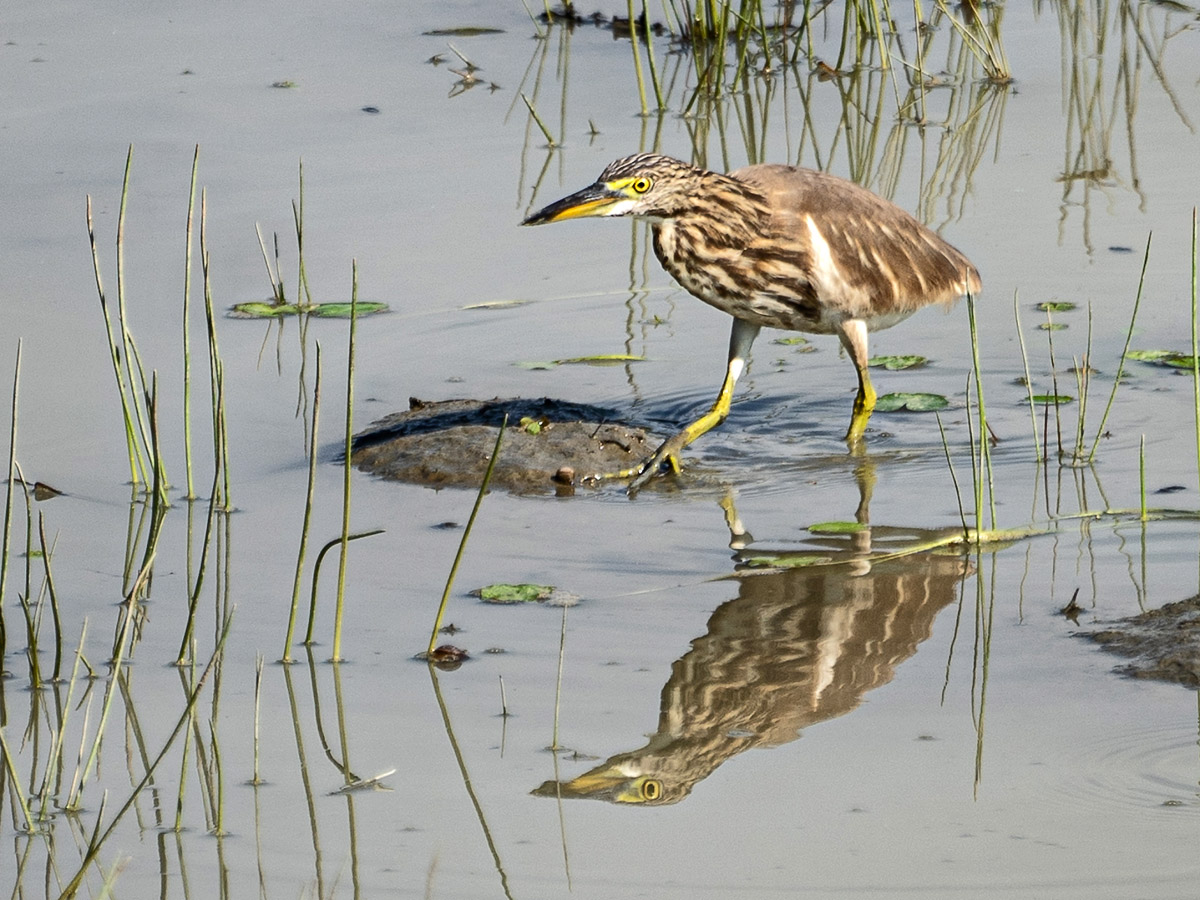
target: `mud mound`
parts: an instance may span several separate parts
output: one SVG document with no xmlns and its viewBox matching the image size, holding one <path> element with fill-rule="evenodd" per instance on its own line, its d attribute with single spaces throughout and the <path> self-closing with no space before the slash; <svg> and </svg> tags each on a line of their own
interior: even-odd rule
<svg viewBox="0 0 1200 900">
<path fill-rule="evenodd" d="M 500 426 L 507 412 L 509 424 L 490 484 L 517 494 L 570 493 L 583 476 L 625 470 L 650 454 L 657 445 L 657 439 L 643 427 L 620 421 L 613 410 L 545 398 L 531 399 L 456 400 L 425 402 L 412 398 L 409 410 L 384 417 L 355 436 L 351 451 L 354 466 L 382 478 L 435 487 L 477 488 L 482 481 Z"/>
<path fill-rule="evenodd" d="M 1133 659 L 1117 669 L 1124 674 L 1134 677 L 1155 679 L 1176 682 L 1194 689 L 1200 688 L 1200 595 L 1135 616 L 1107 623 L 1104 629 L 1080 634 L 1102 644 L 1105 649 Z"/>
</svg>

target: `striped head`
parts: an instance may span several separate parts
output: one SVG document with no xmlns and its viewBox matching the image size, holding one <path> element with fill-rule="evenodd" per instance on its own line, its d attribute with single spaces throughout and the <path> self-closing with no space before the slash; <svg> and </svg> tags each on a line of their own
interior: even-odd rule
<svg viewBox="0 0 1200 900">
<path fill-rule="evenodd" d="M 606 168 L 595 183 L 532 214 L 523 221 L 522 225 L 536 225 L 583 217 L 606 216 L 637 216 L 658 219 L 672 218 L 694 211 L 700 199 L 710 191 L 712 182 L 730 180 L 670 157 L 653 154 L 639 154 L 614 161 Z"/>
</svg>

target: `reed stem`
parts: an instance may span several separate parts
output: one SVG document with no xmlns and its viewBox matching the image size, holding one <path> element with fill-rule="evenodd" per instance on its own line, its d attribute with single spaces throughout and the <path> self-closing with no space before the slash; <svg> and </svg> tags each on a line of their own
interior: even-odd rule
<svg viewBox="0 0 1200 900">
<path fill-rule="evenodd" d="M 1120 384 L 1133 334 L 1138 312 L 1142 298 L 1152 239 L 1152 231 L 1148 236 L 1136 294 L 1128 330 L 1110 395 L 1095 436 L 1092 447 L 1086 460 L 1089 464 L 1093 462 L 1101 437 L 1104 433 L 1106 422 L 1112 408 L 1118 388 Z"/>
<path fill-rule="evenodd" d="M 448 603 L 448 599 L 468 540 L 490 482 L 501 447 L 508 420 L 507 412 L 500 427 L 494 447 L 478 493 L 449 573 L 432 629 L 427 653 L 432 658 L 436 647 L 437 639 Z"/>
<path fill-rule="evenodd" d="M 348 345 L 345 415 L 342 521 L 342 531 L 339 563 L 331 661 L 336 662 L 342 660 L 341 651 L 345 587 L 348 558 L 352 477 L 353 411 L 358 292 L 357 265 L 356 259 L 352 264 L 352 287 Z"/>
<path fill-rule="evenodd" d="M 311 524 L 314 503 L 318 442 L 318 431 L 321 388 L 321 347 L 319 341 L 315 344 L 316 350 L 314 385 L 308 452 L 308 468 L 305 503 L 299 548 L 297 556 L 293 587 L 291 606 L 281 662 L 288 663 L 294 662 L 290 650 L 293 638 L 301 587 L 304 563 Z M 310 631 L 307 640 L 311 640 L 312 619 L 310 615 Z"/>
<path fill-rule="evenodd" d="M 193 229 L 198 171 L 199 143 L 194 149 L 186 222 L 185 267 L 183 299 L 183 393 L 182 397 L 185 463 L 186 499 L 191 500 L 195 499 L 193 472 L 191 432 L 191 379 L 190 336 Z"/>
</svg>

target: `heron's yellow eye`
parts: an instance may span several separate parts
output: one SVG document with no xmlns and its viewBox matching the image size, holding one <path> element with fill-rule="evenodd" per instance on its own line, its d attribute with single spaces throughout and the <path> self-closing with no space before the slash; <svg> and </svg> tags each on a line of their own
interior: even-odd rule
<svg viewBox="0 0 1200 900">
<path fill-rule="evenodd" d="M 643 194 L 647 192 L 652 185 L 651 179 L 647 177 L 640 177 L 632 182 L 632 187 L 635 192 L 639 194 Z"/>
<path fill-rule="evenodd" d="M 661 782 L 655 779 L 647 779 L 642 783 L 641 788 L 642 798 L 647 801 L 654 801 L 660 798 L 662 791 L 662 787 Z M 639 181 L 646 181 L 646 179 L 642 179 Z"/>
</svg>

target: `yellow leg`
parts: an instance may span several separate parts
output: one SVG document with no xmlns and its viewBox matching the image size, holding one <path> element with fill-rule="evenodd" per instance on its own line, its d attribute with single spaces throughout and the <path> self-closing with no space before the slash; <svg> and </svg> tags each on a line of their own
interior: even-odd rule
<svg viewBox="0 0 1200 900">
<path fill-rule="evenodd" d="M 598 480 L 610 478 L 631 479 L 630 490 L 636 490 L 667 467 L 677 475 L 682 469 L 679 455 L 684 448 L 701 436 L 721 424 L 726 418 L 729 412 L 736 383 L 744 369 L 754 340 L 761 327 L 734 318 L 730 341 L 728 362 L 725 377 L 717 397 L 709 411 L 663 443 L 654 454 L 636 466 L 616 473 L 591 476 L 588 480 Z"/>
<path fill-rule="evenodd" d="M 853 447 L 861 442 L 868 422 L 877 400 L 877 395 L 871 383 L 868 371 L 868 354 L 867 331 L 865 323 L 861 320 L 854 319 L 842 323 L 839 332 L 839 338 L 851 357 L 857 371 L 859 387 L 854 403 L 851 421 L 845 437 L 846 442 Z"/>
</svg>

